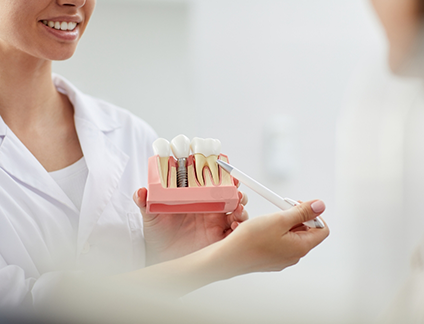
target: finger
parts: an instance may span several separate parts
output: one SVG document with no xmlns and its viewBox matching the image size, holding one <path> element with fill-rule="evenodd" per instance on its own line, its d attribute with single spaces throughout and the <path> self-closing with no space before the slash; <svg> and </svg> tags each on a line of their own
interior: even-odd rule
<svg viewBox="0 0 424 324">
<path fill-rule="evenodd" d="M 302 232 L 307 231 L 311 228 L 305 225 L 301 224 L 300 225 L 293 227 L 295 228 L 290 229 L 291 232 Z"/>
<path fill-rule="evenodd" d="M 137 190 L 136 191 L 133 196 L 133 200 L 143 213 L 144 212 L 146 211 L 147 190 L 146 188 L 145 188 L 141 188 Z"/>
<path fill-rule="evenodd" d="M 298 224 L 294 226 L 290 229 L 290 231 L 294 231 L 299 229 L 301 227 L 308 227 L 308 226 L 301 223 L 299 224 Z"/>
<path fill-rule="evenodd" d="M 228 226 L 232 226 L 230 225 L 234 222 L 239 222 L 239 223 L 247 220 L 248 218 L 248 214 L 246 210 L 244 209 L 243 205 L 239 205 L 234 212 L 233 212 L 228 215 L 227 216 L 227 222 Z"/>
<path fill-rule="evenodd" d="M 234 231 L 239 225 L 239 223 L 237 222 L 233 222 L 231 225 L 231 229 Z"/>
<path fill-rule="evenodd" d="M 326 207 L 324 203 L 320 200 L 314 200 L 316 201 L 311 201 L 300 204 L 284 212 L 284 219 L 287 223 L 286 224 L 291 228 L 296 225 L 300 224 L 313 219 L 322 214 Z"/>
<path fill-rule="evenodd" d="M 239 180 L 235 178 L 233 178 L 235 186 L 238 188 L 239 188 L 240 184 Z"/>
<path fill-rule="evenodd" d="M 290 231 L 291 235 L 295 235 L 299 240 L 299 244 L 304 246 L 305 250 L 308 251 L 312 249 L 318 245 L 325 239 L 329 236 L 330 233 L 329 228 L 326 223 L 324 229 L 310 229 L 306 231 L 297 231 L 291 232 Z"/>
<path fill-rule="evenodd" d="M 239 191 L 238 193 L 240 201 L 240 205 L 241 204 L 245 206 L 248 202 L 248 198 L 247 195 L 243 192 Z"/>
</svg>

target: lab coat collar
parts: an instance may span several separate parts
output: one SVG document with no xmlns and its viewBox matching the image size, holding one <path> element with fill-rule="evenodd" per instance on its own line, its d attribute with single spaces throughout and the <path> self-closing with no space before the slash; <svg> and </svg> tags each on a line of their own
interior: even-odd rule
<svg viewBox="0 0 424 324">
<path fill-rule="evenodd" d="M 6 136 L 7 132 L 7 127 L 3 120 L 1 116 L 0 117 L 0 137 L 2 137 Z M 0 143 L 1 145 L 1 140 Z"/>
<path fill-rule="evenodd" d="M 123 152 L 108 138 L 106 134 L 120 127 L 120 122 L 107 114 L 107 105 L 91 97 L 80 92 L 63 78 L 54 75 L 53 80 L 58 90 L 68 96 L 74 107 L 74 117 L 76 129 L 89 171 L 80 213 L 67 196 L 39 162 L 5 124 L 0 116 L 0 136 L 3 140 L 0 144 L 0 167 L 23 183 L 42 195 L 46 195 L 63 204 L 76 213 L 80 215 L 78 234 L 77 253 L 79 254 L 92 231 L 97 221 L 117 188 L 128 161 L 129 157 Z"/>
<path fill-rule="evenodd" d="M 74 107 L 74 116 L 76 129 L 89 172 L 85 188 L 81 209 L 78 233 L 77 254 L 80 254 L 94 227 L 99 218 L 118 186 L 122 175 L 129 159 L 129 157 L 113 144 L 105 134 L 121 127 L 120 121 L 112 118 L 107 112 L 106 104 L 102 108 L 103 102 L 82 93 L 71 84 L 63 78 L 53 74 L 53 81 L 57 89 L 63 94 L 67 95 Z"/>
<path fill-rule="evenodd" d="M 39 162 L 11 130 L 7 128 L 5 132 L 5 136 L 0 136 L 0 167 L 9 174 L 23 183 L 30 186 L 35 191 L 39 192 L 42 196 L 47 195 L 53 198 L 67 207 L 74 212 L 78 213 L 77 209 L 70 199 L 53 179 Z M 5 123 L 1 120 L 0 120 L 0 125 Z"/>
<path fill-rule="evenodd" d="M 74 107 L 74 116 L 85 120 L 88 122 L 87 126 L 106 132 L 111 131 L 122 126 L 118 120 L 111 118 L 101 106 L 99 106 L 102 102 L 97 99 L 92 98 L 92 97 L 81 92 L 66 79 L 56 74 L 52 74 L 52 78 L 57 90 L 63 94 L 67 95 Z"/>
</svg>

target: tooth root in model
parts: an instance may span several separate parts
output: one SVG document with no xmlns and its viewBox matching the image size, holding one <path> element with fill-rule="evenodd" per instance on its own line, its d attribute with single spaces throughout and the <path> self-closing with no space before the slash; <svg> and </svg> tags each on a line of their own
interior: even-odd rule
<svg viewBox="0 0 424 324">
<path fill-rule="evenodd" d="M 207 165 L 212 175 L 212 178 L 215 185 L 219 185 L 220 181 L 219 176 L 218 165 L 216 162 L 218 158 L 218 156 L 216 155 L 211 155 L 207 157 Z"/>
<path fill-rule="evenodd" d="M 202 186 L 213 186 L 212 182 L 210 179 L 210 174 L 212 175 L 214 185 L 218 185 L 220 181 L 219 176 L 218 166 L 216 163 L 217 158 L 220 153 L 221 147 L 221 143 L 219 140 L 210 138 L 206 139 L 195 137 L 191 143 L 191 148 L 195 158 L 196 169 L 196 173 L 198 181 Z M 205 166 L 208 166 L 210 173 L 204 170 Z M 206 174 L 206 177 L 203 175 Z"/>
<path fill-rule="evenodd" d="M 177 188 L 177 172 L 176 167 L 172 166 L 169 171 L 169 179 L 168 188 Z"/>
<path fill-rule="evenodd" d="M 171 148 L 174 154 L 177 159 L 178 164 L 177 173 L 177 187 L 188 187 L 187 166 L 187 159 L 190 153 L 190 140 L 184 135 L 177 135 L 171 142 Z"/>
<path fill-rule="evenodd" d="M 203 154 L 197 153 L 195 154 L 194 155 L 195 163 L 197 179 L 200 185 L 202 186 L 206 185 L 205 184 L 203 176 L 203 168 L 205 167 L 206 163 L 206 158 Z"/>
<path fill-rule="evenodd" d="M 158 164 L 160 177 L 162 186 L 165 188 L 169 187 L 168 186 L 168 180 L 169 158 L 171 149 L 170 144 L 167 140 L 162 138 L 158 138 L 157 140 L 153 142 L 152 147 L 153 145 L 154 154 L 159 156 L 158 157 Z"/>
<path fill-rule="evenodd" d="M 211 175 L 212 173 L 212 178 L 213 182 L 215 185 L 219 185 L 220 181 L 219 176 L 219 172 L 218 165 L 216 162 L 221 151 L 221 142 L 217 139 L 212 139 L 210 138 L 205 140 L 206 146 L 209 150 L 210 151 L 206 151 L 207 155 L 205 153 L 207 165 L 209 168 Z"/>
<path fill-rule="evenodd" d="M 221 186 L 232 186 L 233 184 L 230 173 L 227 173 L 229 172 L 223 169 L 224 168 L 219 167 L 221 171 L 220 173 L 221 177 Z M 220 159 L 221 160 L 228 163 L 228 158 L 221 156 Z"/>
<path fill-rule="evenodd" d="M 188 186 L 191 187 L 199 187 L 199 185 L 196 178 L 196 173 L 194 168 L 194 164 L 192 162 L 187 168 L 188 182 Z"/>
</svg>

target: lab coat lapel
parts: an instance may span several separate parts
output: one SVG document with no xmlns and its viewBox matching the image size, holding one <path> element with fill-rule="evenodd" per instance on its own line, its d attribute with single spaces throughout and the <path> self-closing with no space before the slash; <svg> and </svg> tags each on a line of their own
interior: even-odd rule
<svg viewBox="0 0 424 324">
<path fill-rule="evenodd" d="M 78 248 L 77 253 L 79 254 L 103 211 L 109 202 L 114 192 L 117 188 L 124 170 L 128 161 L 129 157 L 115 146 L 107 137 L 104 132 L 96 128 L 86 120 L 75 117 L 77 131 L 85 158 L 89 172 L 86 184 L 81 208 L 78 238 Z"/>
<path fill-rule="evenodd" d="M 76 213 L 78 213 L 77 208 L 34 156 L 19 139 L 5 124 L 0 116 L 0 135 L 3 139 L 0 146 L 0 167 L 2 168 L 8 173 L 23 183 L 31 187 L 35 191 L 48 196 L 63 204 Z"/>
<path fill-rule="evenodd" d="M 114 192 L 118 187 L 119 183 L 128 161 L 129 157 L 117 147 L 109 140 L 108 135 L 121 126 L 119 121 L 114 118 L 96 101 L 89 96 L 82 93 L 66 80 L 56 75 L 53 75 L 53 81 L 58 91 L 67 95 L 74 107 L 74 117 L 76 129 L 81 146 L 89 172 L 85 188 L 81 207 L 79 223 L 77 245 L 77 254 L 80 254 L 98 220 L 111 199 Z"/>
</svg>

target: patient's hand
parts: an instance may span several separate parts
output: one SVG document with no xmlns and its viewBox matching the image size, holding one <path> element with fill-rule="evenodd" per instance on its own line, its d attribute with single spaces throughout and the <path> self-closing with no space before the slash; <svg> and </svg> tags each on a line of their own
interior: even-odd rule
<svg viewBox="0 0 424 324">
<path fill-rule="evenodd" d="M 146 252 L 147 264 L 149 265 L 177 258 L 194 252 L 223 239 L 232 233 L 239 224 L 248 219 L 248 215 L 243 206 L 247 203 L 247 197 L 239 192 L 240 201 L 238 206 L 235 211 L 228 215 L 224 213 L 196 214 L 146 214 L 146 206 L 147 188 L 141 188 L 134 195 L 134 200 L 140 209 L 143 215 L 144 233 L 146 244 Z"/>
<path fill-rule="evenodd" d="M 221 277 L 231 277 L 247 273 L 269 271 L 278 271 L 295 264 L 312 249 L 323 241 L 329 234 L 329 229 L 327 225 L 322 229 L 313 229 L 301 224 L 305 222 L 311 220 L 320 215 L 325 209 L 324 203 L 318 200 L 306 202 L 285 211 L 257 217 L 242 223 L 232 235 L 217 244 L 219 252 L 214 255 L 219 259 L 220 266 L 215 272 L 221 271 Z"/>
</svg>

